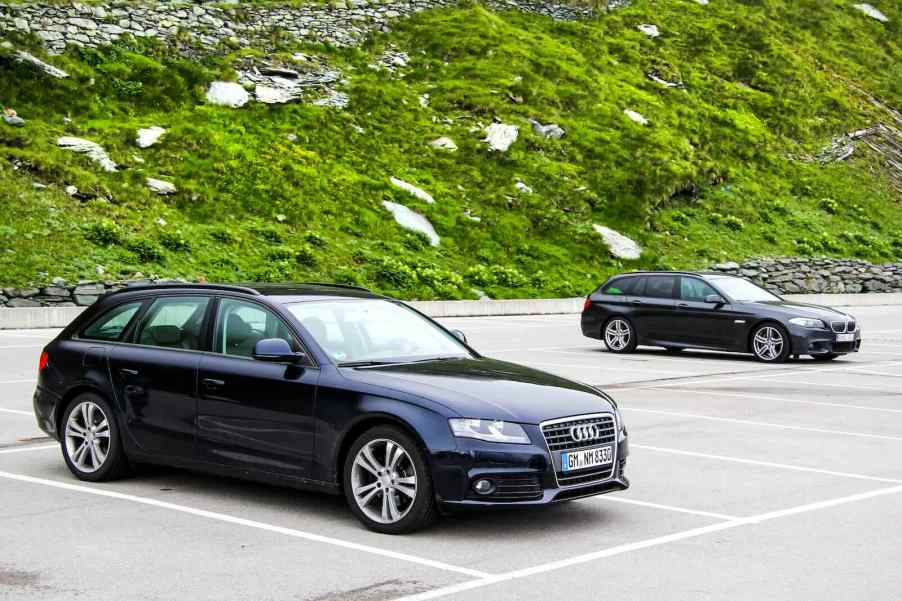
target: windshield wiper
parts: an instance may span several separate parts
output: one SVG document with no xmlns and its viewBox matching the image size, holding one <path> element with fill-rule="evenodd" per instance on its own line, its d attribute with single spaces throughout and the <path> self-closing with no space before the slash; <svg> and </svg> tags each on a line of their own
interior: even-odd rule
<svg viewBox="0 0 902 601">
<path fill-rule="evenodd" d="M 436 356 L 438 357 L 433 357 L 416 360 L 406 362 L 408 363 L 417 363 L 439 361 L 447 361 L 463 359 L 468 358 L 463 356 Z"/>
<path fill-rule="evenodd" d="M 355 361 L 340 363 L 339 362 L 338 367 L 354 367 L 369 366 L 386 365 L 390 365 L 398 362 L 387 361 L 369 360 L 362 360 L 360 361 Z"/>
</svg>

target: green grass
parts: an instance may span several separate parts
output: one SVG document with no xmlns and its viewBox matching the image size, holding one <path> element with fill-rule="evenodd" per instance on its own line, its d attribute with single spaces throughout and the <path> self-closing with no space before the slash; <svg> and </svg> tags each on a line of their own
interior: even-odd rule
<svg viewBox="0 0 902 601">
<path fill-rule="evenodd" d="M 637 268 L 689 268 L 760 255 L 828 255 L 881 261 L 902 260 L 902 204 L 873 156 L 862 150 L 846 162 L 826 166 L 789 160 L 788 155 L 812 154 L 834 135 L 889 118 L 857 90 L 861 89 L 896 108 L 902 99 L 901 13 L 881 5 L 892 21 L 881 24 L 836 1 L 654 2 L 645 0 L 586 23 L 563 23 L 515 12 L 497 14 L 476 6 L 423 13 L 355 49 L 311 48 L 345 72 L 352 103 L 343 112 L 302 104 L 271 106 L 251 104 L 237 110 L 204 105 L 202 96 L 209 80 L 229 76 L 236 54 L 196 62 L 179 59 L 161 47 L 134 42 L 99 51 L 73 51 L 52 61 L 73 74 L 69 80 L 49 80 L 9 60 L 0 60 L 0 103 L 16 108 L 28 122 L 24 129 L 0 128 L 0 285 L 21 285 L 60 276 L 73 280 L 97 278 L 97 266 L 111 279 L 140 273 L 222 281 L 331 280 L 362 284 L 407 298 L 469 298 L 476 287 L 498 297 L 582 295 L 612 271 Z M 398 201 L 428 216 L 443 240 L 438 249 L 396 225 L 381 201 Z M 125 170 L 108 175 L 84 158 L 54 147 L 59 135 L 77 135 L 99 142 Z M 603 223 L 636 239 L 646 249 L 640 261 L 622 262 L 612 258 L 590 224 Z M 520 126 L 520 140 L 505 154 L 489 152 L 476 129 L 495 119 Z M 366 67 L 391 43 L 411 54 L 411 64 L 399 78 Z M 136 128 L 162 125 L 169 130 L 159 145 L 140 151 L 133 143 Z M 527 118 L 559 123 L 568 132 L 562 140 L 547 140 L 532 133 Z M 437 201 L 430 206 L 390 186 L 394 175 L 428 190 Z M 173 180 L 180 192 L 169 198 L 154 197 L 143 185 L 147 176 Z M 685 83 L 687 89 L 664 89 L 644 75 L 650 69 Z M 429 148 L 426 142 L 443 135 L 453 138 L 460 148 L 454 154 Z M 658 24 L 663 36 L 651 40 L 635 28 L 645 22 Z M 97 197 L 84 203 L 65 195 L 66 184 Z M 622 112 L 629 107 L 650 119 L 648 127 L 634 124 Z M 518 178 L 535 190 L 530 196 L 516 192 Z M 32 189 L 33 180 L 53 185 L 47 190 Z M 421 109 L 418 98 L 428 92 L 429 106 Z M 482 222 L 465 218 L 467 208 Z"/>
</svg>

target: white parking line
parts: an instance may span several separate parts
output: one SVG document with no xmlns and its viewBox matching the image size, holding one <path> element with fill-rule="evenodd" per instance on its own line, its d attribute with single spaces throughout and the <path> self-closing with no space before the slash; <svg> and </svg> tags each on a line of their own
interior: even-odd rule
<svg viewBox="0 0 902 601">
<path fill-rule="evenodd" d="M 797 376 L 793 376 L 791 384 L 798 384 L 809 385 L 815 387 L 840 388 L 844 389 L 865 390 L 869 390 L 885 392 L 890 392 L 894 395 L 902 395 L 902 391 L 893 392 L 888 390 L 887 386 L 871 386 L 859 384 L 841 384 L 829 383 L 820 381 L 816 382 L 798 379 Z M 784 376 L 775 376 L 779 378 Z"/>
<path fill-rule="evenodd" d="M 46 346 L 44 343 L 39 345 L 0 345 L 0 350 L 11 349 L 27 349 L 42 348 Z"/>
<path fill-rule="evenodd" d="M 18 453 L 35 451 L 51 449 L 58 449 L 60 448 L 59 444 L 49 444 L 47 445 L 33 446 L 29 446 L 13 447 L 4 449 L 0 449 L 0 454 Z"/>
<path fill-rule="evenodd" d="M 847 371 L 853 372 L 853 374 L 859 374 L 876 375 L 889 377 L 902 378 L 902 373 L 895 373 L 878 371 L 870 370 L 862 368 L 851 368 Z"/>
<path fill-rule="evenodd" d="M 636 500 L 629 498 L 613 495 L 603 495 L 595 498 L 600 501 L 610 501 L 663 510 L 700 516 L 724 520 L 731 520 L 740 519 L 740 517 L 723 514 L 685 508 Z"/>
<path fill-rule="evenodd" d="M 728 456 L 655 446 L 630 443 L 630 449 L 639 449 L 670 454 L 708 459 L 750 465 L 833 476 L 850 479 L 856 479 L 897 484 L 902 484 L 902 480 L 863 474 L 851 473 L 780 463 Z"/>
<path fill-rule="evenodd" d="M 615 371 L 620 371 L 642 373 L 648 374 L 652 372 L 657 373 L 680 375 L 690 377 L 700 375 L 689 372 L 681 372 L 669 370 L 663 370 L 652 367 L 642 368 L 630 368 L 617 365 L 606 365 L 602 364 L 596 365 L 589 365 L 565 363 L 557 363 L 541 361 L 526 360 L 522 360 L 518 363 L 529 365 L 538 365 L 579 369 L 585 369 Z"/>
<path fill-rule="evenodd" d="M 557 561 L 487 577 L 395 599 L 395 601 L 426 601 L 513 580 L 525 578 L 647 548 L 655 547 L 737 527 L 759 524 L 763 522 L 861 501 L 881 496 L 902 492 L 902 486 L 896 486 L 794 507 L 744 518 L 720 522 L 715 524 L 600 550 Z M 484 594 L 482 598 L 491 598 Z"/>
<path fill-rule="evenodd" d="M 827 429 L 757 421 L 686 413 L 655 409 L 650 409 L 621 406 L 621 410 L 664 415 L 686 418 L 705 420 L 773 428 L 800 431 L 856 437 L 896 441 L 902 441 L 902 437 L 897 436 Z"/>
<path fill-rule="evenodd" d="M 343 540 L 230 515 L 162 501 L 151 498 L 117 492 L 91 486 L 78 485 L 54 480 L 33 477 L 27 475 L 0 471 L 0 478 L 56 488 L 74 492 L 84 493 L 137 503 L 219 521 L 248 527 L 284 535 L 408 562 L 446 571 L 463 574 L 480 578 L 489 577 L 488 573 L 407 554 Z"/>
<path fill-rule="evenodd" d="M 18 410 L 12 409 L 0 408 L 0 412 L 25 415 L 34 416 L 34 412 L 30 411 Z"/>
<path fill-rule="evenodd" d="M 725 392 L 695 388 L 686 388 L 685 391 L 695 394 L 761 400 L 775 401 L 787 403 L 832 407 L 848 409 L 895 413 L 902 413 L 902 409 L 864 406 L 855 404 L 834 403 L 823 401 L 813 401 L 766 395 Z M 662 388 L 659 390 L 677 390 L 681 391 L 685 389 L 675 389 L 670 387 L 668 388 Z M 631 389 L 625 389 L 619 392 L 626 392 Z M 655 388 L 647 388 L 647 390 L 655 390 Z"/>
</svg>

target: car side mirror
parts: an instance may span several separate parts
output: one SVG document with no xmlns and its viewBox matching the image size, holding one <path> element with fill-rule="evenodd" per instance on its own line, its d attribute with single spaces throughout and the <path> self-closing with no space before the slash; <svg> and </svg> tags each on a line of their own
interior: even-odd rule
<svg viewBox="0 0 902 601">
<path fill-rule="evenodd" d="M 260 361 L 290 363 L 299 363 L 307 358 L 306 353 L 293 351 L 291 347 L 287 341 L 281 338 L 261 339 L 254 345 L 253 358 Z"/>
<path fill-rule="evenodd" d="M 721 296 L 717 294 L 710 294 L 705 297 L 705 302 L 711 304 L 715 304 L 719 305 L 721 304 L 725 304 L 725 299 Z"/>
<path fill-rule="evenodd" d="M 458 329 L 453 329 L 455 330 L 451 330 L 451 332 L 456 338 L 462 342 L 462 343 L 467 344 L 467 339 L 466 335 L 462 331 Z"/>
</svg>

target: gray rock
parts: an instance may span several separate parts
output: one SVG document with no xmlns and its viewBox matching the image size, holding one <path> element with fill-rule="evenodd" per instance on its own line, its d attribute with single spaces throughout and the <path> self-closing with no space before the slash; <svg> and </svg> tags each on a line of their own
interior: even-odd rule
<svg viewBox="0 0 902 601">
<path fill-rule="evenodd" d="M 250 100 L 249 94 L 240 84 L 232 82 L 214 81 L 210 85 L 206 94 L 207 101 L 211 104 L 236 108 L 243 106 Z"/>
<path fill-rule="evenodd" d="M 68 289 L 64 287 L 56 286 L 49 286 L 51 287 L 46 287 L 41 290 L 41 294 L 48 297 L 59 297 L 68 298 L 70 297 L 70 293 Z"/>
<path fill-rule="evenodd" d="M 544 125 L 534 119 L 529 119 L 530 122 L 535 133 L 546 138 L 555 139 L 561 139 L 565 134 L 565 130 L 558 125 L 554 123 Z"/>
<path fill-rule="evenodd" d="M 12 126 L 17 127 L 21 127 L 25 125 L 26 121 L 20 117 L 13 115 L 4 115 L 3 118 L 4 122 Z"/>
<path fill-rule="evenodd" d="M 136 139 L 136 143 L 140 149 L 147 148 L 155 144 L 166 132 L 164 128 L 157 126 L 151 126 L 153 127 L 138 129 Z"/>
<path fill-rule="evenodd" d="M 96 302 L 100 295 L 85 295 L 77 294 L 73 296 L 76 306 L 88 306 Z"/>
<path fill-rule="evenodd" d="M 73 291 L 73 295 L 99 295 L 105 293 L 105 286 L 101 283 L 85 283 L 77 285 Z"/>
<path fill-rule="evenodd" d="M 176 193 L 177 189 L 175 185 L 169 182 L 162 180 L 148 177 L 146 179 L 146 183 L 149 189 L 159 195 L 171 195 Z"/>
<path fill-rule="evenodd" d="M 30 299 L 22 298 L 12 298 L 7 302 L 6 306 L 11 308 L 15 308 L 38 307 L 42 305 L 38 302 Z"/>
<path fill-rule="evenodd" d="M 100 165 L 106 171 L 115 173 L 118 169 L 118 165 L 112 161 L 104 149 L 98 144 L 94 142 L 76 137 L 65 136 L 58 138 L 57 142 L 58 146 L 75 152 L 85 154 L 92 160 Z"/>
</svg>

